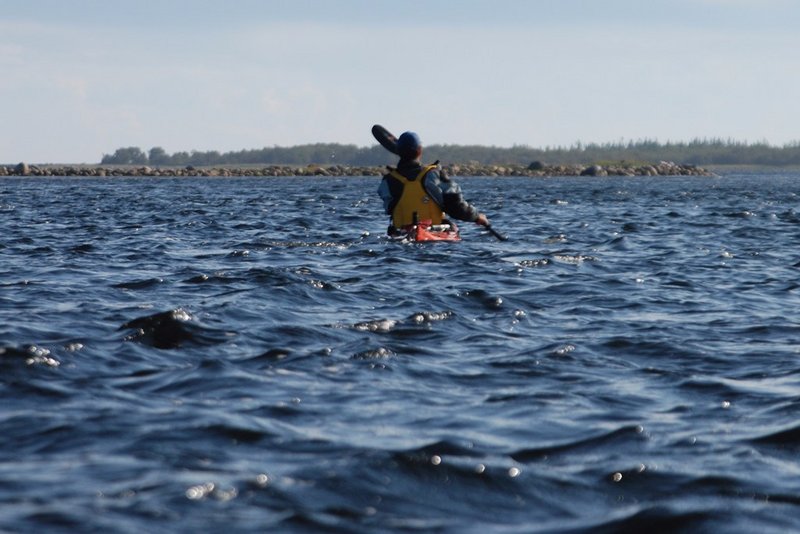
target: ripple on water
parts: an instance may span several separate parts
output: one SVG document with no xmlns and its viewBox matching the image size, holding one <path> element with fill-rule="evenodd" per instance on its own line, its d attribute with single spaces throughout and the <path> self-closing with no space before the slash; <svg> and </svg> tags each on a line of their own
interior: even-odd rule
<svg viewBox="0 0 800 534">
<path fill-rule="evenodd" d="M 798 376 L 798 288 L 797 175 L 758 175 L 713 178 L 465 178 L 460 182 L 511 240 L 499 242 L 474 225 L 462 224 L 462 242 L 455 245 L 401 245 L 387 242 L 375 178 L 223 178 L 3 179 L 0 196 L 0 389 L 5 393 L 0 446 L 0 531 L 220 531 L 227 530 L 425 532 L 797 531 Z"/>
</svg>

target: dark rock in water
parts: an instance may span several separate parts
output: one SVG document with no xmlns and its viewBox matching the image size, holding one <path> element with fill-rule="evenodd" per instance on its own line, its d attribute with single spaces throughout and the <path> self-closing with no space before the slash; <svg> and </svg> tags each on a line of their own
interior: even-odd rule
<svg viewBox="0 0 800 534">
<path fill-rule="evenodd" d="M 544 163 L 540 161 L 536 160 L 538 161 L 533 161 L 527 168 L 528 170 L 535 171 L 540 171 L 545 169 L 546 167 Z"/>
<path fill-rule="evenodd" d="M 30 169 L 27 163 L 21 162 L 15 167 L 14 172 L 15 174 L 20 175 L 26 176 L 30 174 Z"/>
</svg>

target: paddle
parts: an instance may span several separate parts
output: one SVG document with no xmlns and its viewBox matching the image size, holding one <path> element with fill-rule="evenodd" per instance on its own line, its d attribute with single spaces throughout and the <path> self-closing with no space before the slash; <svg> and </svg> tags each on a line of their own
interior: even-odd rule
<svg viewBox="0 0 800 534">
<path fill-rule="evenodd" d="M 508 237 L 507 236 L 502 234 L 497 231 L 490 225 L 486 225 L 485 228 L 495 237 L 499 240 L 502 241 L 507 241 Z"/>
<path fill-rule="evenodd" d="M 394 154 L 398 155 L 397 142 L 397 138 L 386 129 L 380 125 L 377 124 L 372 127 L 372 133 L 376 140 L 386 149 Z"/>
<path fill-rule="evenodd" d="M 397 137 L 390 133 L 387 129 L 380 125 L 374 124 L 371 130 L 374 137 L 383 147 L 394 154 L 398 155 L 397 142 Z M 490 226 L 489 224 L 484 227 L 496 238 L 501 241 L 507 241 L 508 237 L 500 233 Z"/>
</svg>

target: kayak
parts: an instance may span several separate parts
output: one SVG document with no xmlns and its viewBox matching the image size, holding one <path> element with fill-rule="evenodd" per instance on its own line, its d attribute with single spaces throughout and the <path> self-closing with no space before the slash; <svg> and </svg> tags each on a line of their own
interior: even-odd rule
<svg viewBox="0 0 800 534">
<path fill-rule="evenodd" d="M 452 223 L 446 223 L 437 225 L 433 225 L 430 221 L 423 221 L 414 225 L 410 225 L 401 229 L 396 233 L 389 236 L 394 240 L 406 242 L 424 242 L 447 241 L 461 241 L 459 230 L 456 225 Z"/>
</svg>

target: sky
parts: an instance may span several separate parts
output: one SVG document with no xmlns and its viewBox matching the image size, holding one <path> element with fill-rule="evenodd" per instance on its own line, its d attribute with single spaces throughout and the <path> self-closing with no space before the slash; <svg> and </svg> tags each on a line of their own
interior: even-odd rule
<svg viewBox="0 0 800 534">
<path fill-rule="evenodd" d="M 322 142 L 372 146 L 371 126 L 377 122 L 397 134 L 409 129 L 418 133 L 424 144 L 526 145 L 540 147 L 653 139 L 663 142 L 716 138 L 781 145 L 800 141 L 800 0 L 97 0 L 0 0 L 0 163 L 95 163 L 120 147 L 163 148 L 168 152 L 217 150 L 221 152 Z"/>
</svg>

